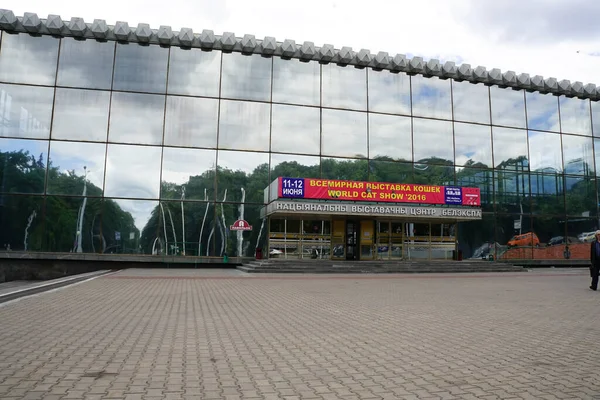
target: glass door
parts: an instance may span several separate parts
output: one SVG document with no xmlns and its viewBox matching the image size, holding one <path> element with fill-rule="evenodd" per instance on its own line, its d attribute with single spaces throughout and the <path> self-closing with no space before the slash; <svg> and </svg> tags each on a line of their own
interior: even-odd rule
<svg viewBox="0 0 600 400">
<path fill-rule="evenodd" d="M 345 236 L 345 220 L 333 220 L 332 223 L 331 248 L 331 258 L 340 260 L 345 258 L 345 251 L 346 247 Z"/>
<path fill-rule="evenodd" d="M 391 239 L 390 226 L 390 222 L 384 221 L 376 221 L 377 229 L 377 259 L 382 260 L 388 260 L 390 257 L 390 250 Z"/>
<path fill-rule="evenodd" d="M 355 221 L 348 220 L 346 223 L 346 260 L 358 260 L 357 243 L 357 237 L 358 225 Z"/>
<path fill-rule="evenodd" d="M 375 242 L 374 227 L 374 220 L 361 220 L 360 223 L 360 260 L 373 260 L 374 256 L 374 247 Z"/>
</svg>

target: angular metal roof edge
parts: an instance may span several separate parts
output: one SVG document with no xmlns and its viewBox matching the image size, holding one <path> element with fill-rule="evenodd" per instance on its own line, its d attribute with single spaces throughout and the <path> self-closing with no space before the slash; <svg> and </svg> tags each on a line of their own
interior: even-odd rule
<svg viewBox="0 0 600 400">
<path fill-rule="evenodd" d="M 161 26 L 157 29 L 151 29 L 148 24 L 139 23 L 137 27 L 130 27 L 127 22 L 118 21 L 114 26 L 108 25 L 105 20 L 97 19 L 90 23 L 74 16 L 70 21 L 63 21 L 59 15 L 49 15 L 47 19 L 41 19 L 34 13 L 25 12 L 22 17 L 18 17 L 10 10 L 0 9 L 0 30 L 13 32 L 115 41 L 218 50 L 248 54 L 260 54 L 264 56 L 278 56 L 284 58 L 354 66 L 360 68 L 370 67 L 375 70 L 388 70 L 392 72 L 404 72 L 412 75 L 435 76 L 445 79 L 451 78 L 457 81 L 467 81 L 473 83 L 482 83 L 489 86 L 495 85 L 504 88 L 521 89 L 584 99 L 600 100 L 600 86 L 591 83 L 586 84 L 537 75 L 532 77 L 526 73 L 517 74 L 513 71 L 502 71 L 496 68 L 489 70 L 482 66 L 473 68 L 468 64 L 457 65 L 450 60 L 442 65 L 436 58 L 425 61 L 420 57 L 407 58 L 403 53 L 391 56 L 386 52 L 371 53 L 366 48 L 356 52 L 350 47 L 335 49 L 333 45 L 327 44 L 319 48 L 312 42 L 307 41 L 301 44 L 289 39 L 279 42 L 273 37 L 258 39 L 253 35 L 247 34 L 242 37 L 236 37 L 232 32 L 225 32 L 221 35 L 215 35 L 211 29 L 196 33 L 190 28 L 183 28 L 177 33 L 169 26 Z"/>
</svg>

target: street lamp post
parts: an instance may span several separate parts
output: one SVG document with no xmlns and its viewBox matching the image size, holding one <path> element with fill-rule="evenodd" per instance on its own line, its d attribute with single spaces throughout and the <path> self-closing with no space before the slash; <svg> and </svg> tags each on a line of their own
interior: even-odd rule
<svg viewBox="0 0 600 400">
<path fill-rule="evenodd" d="M 83 221 L 87 200 L 87 175 L 88 171 L 86 166 L 84 166 L 84 186 L 82 194 L 83 200 L 82 205 L 80 206 L 77 225 L 76 238 L 76 252 L 81 254 L 82 250 L 82 229 Z"/>
</svg>

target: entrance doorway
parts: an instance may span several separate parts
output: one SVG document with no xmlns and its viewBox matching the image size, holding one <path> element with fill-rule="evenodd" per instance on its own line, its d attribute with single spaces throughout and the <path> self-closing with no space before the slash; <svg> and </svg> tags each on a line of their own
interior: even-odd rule
<svg viewBox="0 0 600 400">
<path fill-rule="evenodd" d="M 346 240 L 345 244 L 346 250 L 346 260 L 358 260 L 357 238 L 359 229 L 359 226 L 357 222 L 353 220 L 346 220 Z"/>
</svg>

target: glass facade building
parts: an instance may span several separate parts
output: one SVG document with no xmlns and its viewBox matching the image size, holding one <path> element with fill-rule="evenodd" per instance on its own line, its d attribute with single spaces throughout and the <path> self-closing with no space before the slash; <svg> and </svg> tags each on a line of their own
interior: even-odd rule
<svg viewBox="0 0 600 400">
<path fill-rule="evenodd" d="M 265 206 L 264 191 L 277 176 L 478 187 L 481 191 L 482 220 L 454 224 L 418 223 L 412 227 L 424 235 L 453 237 L 466 258 L 485 256 L 490 247 L 503 250 L 495 257 L 509 259 L 587 259 L 588 235 L 598 228 L 598 173 L 595 160 L 600 160 L 600 104 L 586 96 L 520 89 L 505 84 L 477 83 L 463 79 L 409 71 L 410 66 L 398 71 L 337 61 L 309 60 L 277 54 L 259 54 L 234 45 L 215 48 L 106 39 L 55 34 L 35 34 L 3 27 L 0 43 L 0 245 L 10 251 L 201 256 L 254 256 L 256 247 L 272 252 L 276 240 L 300 240 L 309 232 L 331 245 L 334 228 L 332 219 L 266 219 L 260 212 Z M 393 246 L 394 233 L 404 230 L 406 223 L 390 221 L 377 225 L 378 238 Z M 253 226 L 252 232 L 235 232 L 228 227 L 241 216 Z M 520 246 L 515 235 L 534 233 L 540 242 Z M 294 249 L 298 257 L 311 252 Z M 433 247 L 426 258 L 437 258 Z"/>
</svg>

